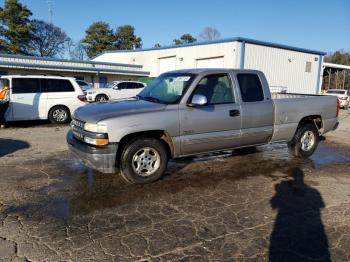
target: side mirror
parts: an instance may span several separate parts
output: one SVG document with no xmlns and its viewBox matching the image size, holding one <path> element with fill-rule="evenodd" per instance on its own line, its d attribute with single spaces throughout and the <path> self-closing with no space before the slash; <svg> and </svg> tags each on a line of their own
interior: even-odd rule
<svg viewBox="0 0 350 262">
<path fill-rule="evenodd" d="M 207 98 L 203 95 L 201 95 L 197 94 L 193 96 L 192 99 L 191 104 L 190 102 L 189 106 L 202 106 L 207 104 Z"/>
</svg>

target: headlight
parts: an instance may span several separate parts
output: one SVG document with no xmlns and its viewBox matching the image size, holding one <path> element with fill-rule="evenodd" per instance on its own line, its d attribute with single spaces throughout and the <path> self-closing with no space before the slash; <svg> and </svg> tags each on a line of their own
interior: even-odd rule
<svg viewBox="0 0 350 262">
<path fill-rule="evenodd" d="M 107 126 L 104 124 L 99 124 L 85 123 L 84 126 L 84 130 L 92 132 L 101 133 L 107 133 L 108 131 Z"/>
</svg>

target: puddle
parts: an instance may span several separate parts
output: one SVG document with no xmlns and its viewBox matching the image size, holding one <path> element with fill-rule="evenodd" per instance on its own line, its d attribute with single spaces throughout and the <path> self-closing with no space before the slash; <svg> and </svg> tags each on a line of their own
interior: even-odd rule
<svg viewBox="0 0 350 262">
<path fill-rule="evenodd" d="M 288 177 L 295 168 L 304 169 L 318 169 L 322 167 L 339 163 L 350 163 L 349 153 L 343 149 L 335 148 L 322 143 L 311 159 L 304 160 L 292 157 L 288 152 L 286 145 L 278 144 L 259 147 L 255 150 L 242 150 L 238 152 L 225 151 L 221 153 L 207 154 L 170 161 L 166 174 L 163 179 L 148 185 L 127 185 L 116 175 L 98 173 L 66 155 L 65 158 L 61 156 L 56 156 L 47 160 L 47 166 L 45 170 L 53 181 L 37 190 L 40 200 L 33 200 L 33 204 L 10 208 L 5 212 L 12 213 L 23 213 L 42 216 L 48 216 L 66 220 L 78 214 L 86 214 L 105 209 L 125 206 L 129 207 L 144 201 L 152 201 L 156 202 L 165 197 L 185 192 L 199 192 L 215 190 L 217 186 L 225 184 L 233 184 L 237 181 L 247 179 L 254 176 L 264 176 L 276 180 Z"/>
</svg>

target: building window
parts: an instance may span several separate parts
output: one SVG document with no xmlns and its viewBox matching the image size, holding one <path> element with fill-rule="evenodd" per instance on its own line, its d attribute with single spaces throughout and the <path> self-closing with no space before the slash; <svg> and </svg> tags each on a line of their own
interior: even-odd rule
<svg viewBox="0 0 350 262">
<path fill-rule="evenodd" d="M 306 62 L 305 72 L 309 72 L 310 74 L 311 70 L 312 63 L 308 61 L 309 62 Z"/>
</svg>

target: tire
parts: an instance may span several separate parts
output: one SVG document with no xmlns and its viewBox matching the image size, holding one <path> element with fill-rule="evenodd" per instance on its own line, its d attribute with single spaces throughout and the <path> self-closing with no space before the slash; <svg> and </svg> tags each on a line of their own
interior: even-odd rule
<svg viewBox="0 0 350 262">
<path fill-rule="evenodd" d="M 123 179 L 127 182 L 133 184 L 144 184 L 152 182 L 157 180 L 165 173 L 167 166 L 169 156 L 165 144 L 160 140 L 155 138 L 149 137 L 141 137 L 131 140 L 125 147 L 121 155 L 120 162 L 120 174 Z"/>
<path fill-rule="evenodd" d="M 306 123 L 299 127 L 298 128 L 295 135 L 294 136 L 292 141 L 288 143 L 288 146 L 291 153 L 295 156 L 301 158 L 307 158 L 311 156 L 315 151 L 318 145 L 319 141 L 319 135 L 318 130 L 315 124 L 313 123 Z"/>
<path fill-rule="evenodd" d="M 109 100 L 107 96 L 102 94 L 98 95 L 97 95 L 95 99 L 95 102 L 101 102 L 108 101 Z"/>
<path fill-rule="evenodd" d="M 70 113 L 69 109 L 64 106 L 56 106 L 52 108 L 51 108 L 49 112 L 49 119 L 51 123 L 56 124 L 62 124 L 67 123 L 70 119 Z"/>
</svg>

